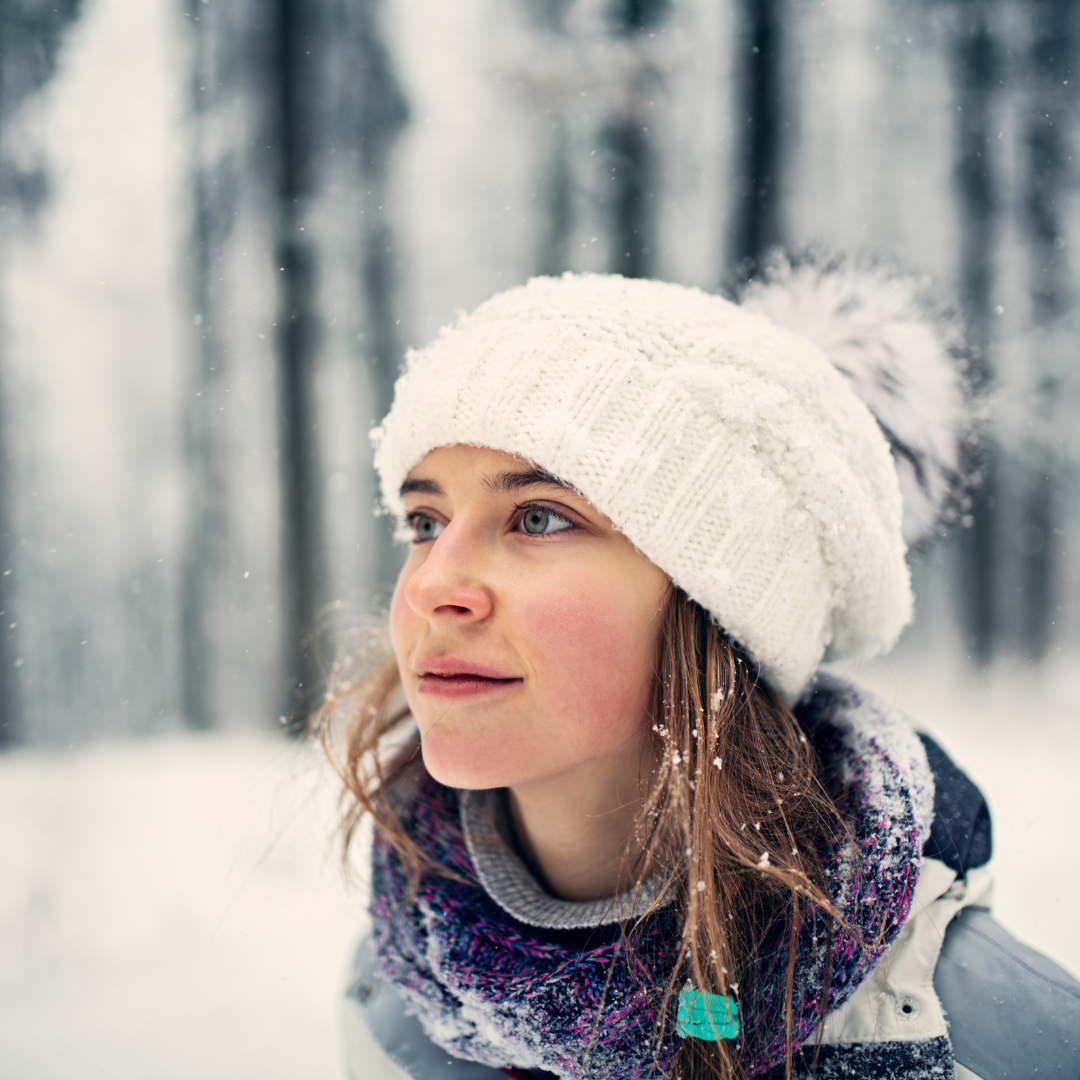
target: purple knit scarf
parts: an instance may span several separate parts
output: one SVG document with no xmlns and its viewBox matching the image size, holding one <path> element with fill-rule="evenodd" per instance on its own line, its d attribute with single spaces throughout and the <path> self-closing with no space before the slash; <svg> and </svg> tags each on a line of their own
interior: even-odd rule
<svg viewBox="0 0 1080 1080">
<path fill-rule="evenodd" d="M 390 845 L 378 834 L 373 849 L 373 933 L 379 970 L 400 992 L 432 1040 L 451 1054 L 495 1067 L 536 1068 L 575 1080 L 634 1080 L 662 1075 L 678 1048 L 672 1002 L 664 1028 L 657 1030 L 661 994 L 673 971 L 678 926 L 670 909 L 653 913 L 635 931 L 628 951 L 618 924 L 571 931 L 531 927 L 503 911 L 479 884 L 460 827 L 458 793 L 426 778 L 416 785 L 398 810 L 407 833 L 438 863 L 460 875 L 461 882 L 425 873 L 414 901 L 410 899 L 406 875 Z M 840 806 L 862 857 L 856 861 L 840 841 L 824 857 L 832 899 L 854 933 L 838 928 L 834 931 L 827 1012 L 847 1001 L 895 938 L 907 917 L 933 815 L 933 781 L 922 745 L 906 720 L 888 715 L 874 699 L 837 680 L 820 680 L 796 712 L 844 795 Z M 758 974 L 739 994 L 743 1032 L 738 1049 L 748 1075 L 761 1074 L 785 1059 L 784 990 L 787 976 L 789 928 L 785 920 L 765 936 Z M 820 1021 L 826 966 L 822 925 L 808 918 L 798 938 L 793 1049 L 805 1043 Z"/>
</svg>

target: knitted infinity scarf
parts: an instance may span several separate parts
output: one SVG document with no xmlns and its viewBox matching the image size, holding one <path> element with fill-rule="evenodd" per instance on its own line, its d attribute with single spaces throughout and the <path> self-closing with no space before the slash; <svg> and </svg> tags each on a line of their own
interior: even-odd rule
<svg viewBox="0 0 1080 1080">
<path fill-rule="evenodd" d="M 433 1041 L 453 1055 L 492 1066 L 542 1069 L 573 1080 L 634 1080 L 661 1075 L 678 1048 L 673 1006 L 661 1031 L 657 1029 L 661 992 L 672 974 L 678 929 L 671 909 L 653 912 L 635 932 L 628 951 L 617 920 L 580 931 L 531 926 L 506 912 L 480 884 L 460 822 L 461 794 L 424 778 L 403 799 L 398 811 L 404 828 L 425 852 L 463 880 L 425 873 L 412 901 L 405 873 L 390 845 L 378 834 L 373 849 L 373 936 L 380 973 L 397 987 Z M 844 795 L 839 804 L 860 852 L 857 860 L 841 840 L 824 856 L 832 900 L 854 933 L 838 928 L 834 931 L 827 1012 L 846 1001 L 893 941 L 907 918 L 933 816 L 933 779 L 922 744 L 907 722 L 888 715 L 872 698 L 837 680 L 819 680 L 796 711 L 800 721 Z M 739 998 L 743 1030 L 738 1049 L 748 1075 L 762 1074 L 785 1059 L 784 991 L 788 959 L 787 922 L 766 937 L 761 969 Z M 797 940 L 796 984 L 800 989 L 792 1031 L 793 1049 L 808 1040 L 820 1020 L 826 967 L 824 938 L 807 922 Z"/>
</svg>

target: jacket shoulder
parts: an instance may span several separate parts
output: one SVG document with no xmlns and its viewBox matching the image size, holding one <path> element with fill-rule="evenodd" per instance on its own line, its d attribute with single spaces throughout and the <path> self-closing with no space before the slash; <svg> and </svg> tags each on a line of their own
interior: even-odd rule
<svg viewBox="0 0 1080 1080">
<path fill-rule="evenodd" d="M 1031 1076 L 1080 1077 L 1080 983 L 1060 966 L 1017 940 L 995 921 L 986 909 L 971 907 L 963 909 L 948 925 L 932 983 L 945 1010 L 956 1062 L 980 1080 L 1009 1080 Z"/>
<path fill-rule="evenodd" d="M 962 876 L 989 863 L 992 853 L 992 831 L 989 809 L 980 790 L 929 735 L 919 731 L 918 736 L 923 745 L 934 780 L 934 817 L 930 833 L 924 845 L 924 856 L 939 860 Z"/>
</svg>

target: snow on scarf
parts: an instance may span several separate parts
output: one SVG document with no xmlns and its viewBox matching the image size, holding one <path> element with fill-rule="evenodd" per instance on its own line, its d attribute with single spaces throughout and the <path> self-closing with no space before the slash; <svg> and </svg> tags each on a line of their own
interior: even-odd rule
<svg viewBox="0 0 1080 1080">
<path fill-rule="evenodd" d="M 552 930 L 533 927 L 506 913 L 479 884 L 460 825 L 459 793 L 424 778 L 398 809 L 405 830 L 435 861 L 461 877 L 460 882 L 429 873 L 422 876 L 415 900 L 410 900 L 406 874 L 389 844 L 377 834 L 373 850 L 373 933 L 379 972 L 397 987 L 433 1042 L 454 1055 L 491 1066 L 542 1069 L 573 1080 L 635 1080 L 662 1075 L 678 1047 L 673 1006 L 657 1036 L 661 992 L 671 976 L 677 937 L 676 917 L 669 908 L 648 916 L 633 934 L 633 950 L 626 951 L 617 923 L 586 930 Z M 796 713 L 845 795 L 840 805 L 859 850 L 858 861 L 840 840 L 824 857 L 832 899 L 854 933 L 837 928 L 834 934 L 828 1011 L 847 1000 L 897 936 L 909 910 L 933 816 L 933 780 L 922 744 L 906 721 L 886 713 L 872 698 L 837 680 L 820 679 Z M 778 925 L 760 954 L 767 959 L 739 1003 L 744 1033 L 739 1052 L 748 1075 L 762 1074 L 785 1059 L 784 1012 L 788 927 Z M 824 937 L 813 937 L 809 922 L 798 940 L 796 979 L 801 991 L 792 1030 L 793 1048 L 808 1040 L 819 1021 L 825 970 Z"/>
</svg>

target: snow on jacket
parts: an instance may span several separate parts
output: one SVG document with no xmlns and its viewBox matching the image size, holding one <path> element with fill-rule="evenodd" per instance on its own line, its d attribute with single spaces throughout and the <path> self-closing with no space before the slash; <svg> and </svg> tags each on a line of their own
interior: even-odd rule
<svg viewBox="0 0 1080 1080">
<path fill-rule="evenodd" d="M 795 1056 L 795 1076 L 808 1075 L 816 1052 L 818 1077 L 986 1080 L 1049 1075 L 1080 1077 L 1080 982 L 1011 938 L 988 916 L 990 821 L 983 797 L 932 740 L 849 684 L 822 678 L 796 711 L 829 770 L 843 779 L 842 809 L 860 850 L 860 875 L 840 844 L 824 855 L 834 901 L 856 934 L 835 933 L 827 1015 L 819 1014 L 825 970 L 823 942 L 807 928 L 797 946 L 796 969 L 802 992 L 793 1029 L 806 1051 Z M 644 920 L 631 966 L 619 953 L 620 925 L 635 913 L 633 895 L 589 903 L 562 902 L 543 891 L 514 851 L 502 792 L 456 792 L 424 779 L 401 804 L 402 822 L 415 841 L 462 880 L 425 874 L 414 902 L 395 854 L 378 836 L 373 853 L 372 939 L 359 949 L 345 1009 L 350 1075 L 368 1080 L 400 1074 L 420 1080 L 492 1080 L 500 1075 L 629 1080 L 659 1076 L 679 1045 L 670 1017 L 657 1055 L 651 1043 L 658 998 L 643 988 L 663 986 L 672 970 L 676 928 L 672 912 L 661 909 Z M 740 1000 L 744 1031 L 739 1053 L 748 1074 L 773 1079 L 785 1074 L 781 990 L 787 966 L 786 932 L 780 931 L 761 953 L 771 958 Z"/>
</svg>

